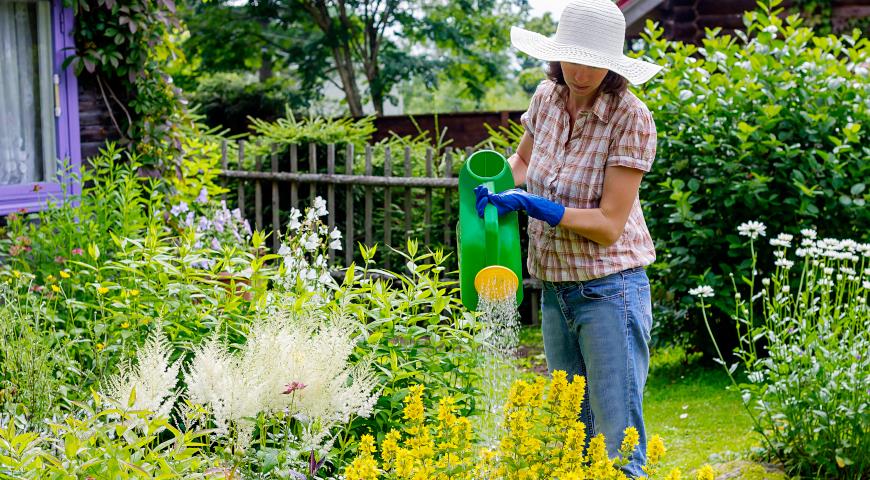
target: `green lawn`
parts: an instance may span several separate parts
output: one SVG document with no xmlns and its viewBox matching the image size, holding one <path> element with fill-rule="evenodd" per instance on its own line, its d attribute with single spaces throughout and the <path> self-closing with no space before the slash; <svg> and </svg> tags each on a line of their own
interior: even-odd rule
<svg viewBox="0 0 870 480">
<path fill-rule="evenodd" d="M 686 474 L 710 462 L 725 479 L 784 479 L 781 473 L 766 473 L 762 466 L 744 461 L 751 447 L 759 443 L 760 437 L 751 432 L 752 424 L 751 418 L 742 405 L 738 393 L 726 388 L 731 384 L 723 369 L 700 366 L 697 356 L 686 358 L 678 349 L 664 349 L 653 352 L 649 379 L 644 397 L 646 427 L 649 435 L 658 434 L 663 438 L 668 451 L 663 464 L 661 477 L 674 467 L 679 467 L 684 473 L 684 478 L 695 478 Z M 545 364 L 539 327 L 523 327 L 520 336 L 521 350 L 520 367 L 540 372 Z"/>
</svg>

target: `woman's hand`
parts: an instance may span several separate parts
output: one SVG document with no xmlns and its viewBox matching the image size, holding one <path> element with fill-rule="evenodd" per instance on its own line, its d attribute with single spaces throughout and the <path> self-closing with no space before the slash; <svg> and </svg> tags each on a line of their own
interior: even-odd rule
<svg viewBox="0 0 870 480">
<path fill-rule="evenodd" d="M 521 210 L 526 211 L 530 217 L 547 222 L 552 228 L 560 223 L 566 211 L 565 207 L 543 197 L 537 196 L 520 189 L 511 189 L 498 193 L 490 193 L 485 186 L 479 185 L 474 189 L 476 196 L 476 205 L 479 216 L 483 218 L 485 207 L 489 204 L 496 206 L 499 216 L 509 212 Z"/>
</svg>

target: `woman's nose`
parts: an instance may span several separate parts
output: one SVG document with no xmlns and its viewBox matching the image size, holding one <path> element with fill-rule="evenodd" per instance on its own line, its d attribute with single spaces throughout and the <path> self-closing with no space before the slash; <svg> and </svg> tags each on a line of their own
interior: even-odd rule
<svg viewBox="0 0 870 480">
<path fill-rule="evenodd" d="M 588 77 L 588 69 L 582 66 L 575 69 L 573 75 L 573 79 L 578 83 L 583 83 Z"/>
</svg>

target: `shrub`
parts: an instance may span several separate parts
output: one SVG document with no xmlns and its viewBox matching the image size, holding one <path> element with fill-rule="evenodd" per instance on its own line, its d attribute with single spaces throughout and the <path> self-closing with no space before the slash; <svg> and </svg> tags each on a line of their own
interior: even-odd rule
<svg viewBox="0 0 870 480">
<path fill-rule="evenodd" d="M 92 405 L 80 405 L 78 415 L 67 417 L 51 426 L 47 431 L 28 429 L 22 432 L 15 418 L 0 418 L 0 477 L 30 480 L 39 480 L 49 478 L 88 478 L 141 479 L 164 478 L 183 479 L 226 478 L 215 471 L 210 473 L 210 459 L 202 450 L 203 440 L 207 439 L 207 432 L 199 431 L 183 432 L 172 427 L 164 417 L 155 417 L 144 411 L 126 412 L 112 408 L 103 408 L 100 397 L 95 395 Z"/>
<path fill-rule="evenodd" d="M 866 179 L 870 177 L 870 136 L 870 82 L 867 73 L 870 42 L 857 31 L 845 36 L 821 36 L 802 26 L 800 17 L 779 18 L 779 0 L 773 0 L 744 15 L 746 30 L 724 35 L 709 29 L 700 47 L 664 39 L 661 30 L 648 23 L 642 54 L 667 68 L 637 92 L 655 115 L 659 136 L 656 165 L 646 177 L 640 196 L 658 253 L 658 261 L 651 267 L 656 303 L 670 309 L 657 316 L 657 336 L 665 341 L 674 335 L 683 342 L 708 345 L 699 316 L 685 316 L 691 300 L 683 294 L 695 281 L 694 275 L 708 271 L 704 281 L 716 287 L 724 285 L 724 275 L 733 272 L 738 278 L 749 274 L 749 262 L 741 260 L 739 238 L 731 232 L 731 225 L 761 216 L 772 230 L 782 231 L 793 225 L 814 225 L 820 235 L 868 240 L 870 220 Z M 718 312 L 727 312 L 727 300 L 722 294 L 710 301 Z"/>
<path fill-rule="evenodd" d="M 818 239 L 815 230 L 804 228 L 800 246 L 792 251 L 792 234 L 781 234 L 770 241 L 776 260 L 771 274 L 760 279 L 753 274 L 746 279 L 746 298 L 736 292 L 733 316 L 739 340 L 735 353 L 749 381 L 738 384 L 743 400 L 763 437 L 767 454 L 781 460 L 791 475 L 810 478 L 860 479 L 870 475 L 870 415 L 867 380 L 870 376 L 870 333 L 867 328 L 870 323 L 870 244 L 860 244 L 851 240 Z M 754 242 L 764 230 L 763 223 L 742 225 L 742 231 L 750 237 L 753 268 L 757 259 Z M 709 288 L 692 290 L 703 299 L 713 294 Z M 737 367 L 736 363 L 727 369 L 730 375 Z"/>
<path fill-rule="evenodd" d="M 219 72 L 199 78 L 195 89 L 189 93 L 191 101 L 198 106 L 206 121 L 212 127 L 222 126 L 237 134 L 247 132 L 250 122 L 250 117 L 273 120 L 284 115 L 288 108 L 299 108 L 307 105 L 307 100 L 297 94 L 292 81 L 279 76 L 273 77 L 262 83 L 256 75 L 230 72 Z"/>
<path fill-rule="evenodd" d="M 196 231 L 201 219 L 191 226 L 167 224 L 170 213 L 163 214 L 166 185 L 160 180 L 140 176 L 137 157 L 126 157 L 111 144 L 83 174 L 83 191 L 80 197 L 72 197 L 37 214 L 10 214 L 2 250 L 5 256 L 0 275 L 21 298 L 31 294 L 37 298 L 31 302 L 20 302 L 22 315 L 43 319 L 36 335 L 53 348 L 67 353 L 70 366 L 55 370 L 65 384 L 79 386 L 65 391 L 71 400 L 82 400 L 90 386 L 122 358 L 130 355 L 156 324 L 162 323 L 169 338 L 177 342 L 195 342 L 219 329 L 229 335 L 238 336 L 265 288 L 268 277 L 267 255 L 260 255 L 264 237 L 259 233 L 213 248 L 208 232 Z M 205 218 L 210 224 L 230 213 L 219 209 L 216 215 Z"/>
</svg>

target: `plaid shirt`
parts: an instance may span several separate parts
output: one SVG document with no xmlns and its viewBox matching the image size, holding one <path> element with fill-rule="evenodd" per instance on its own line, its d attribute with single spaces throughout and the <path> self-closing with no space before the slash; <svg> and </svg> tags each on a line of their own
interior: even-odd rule
<svg viewBox="0 0 870 480">
<path fill-rule="evenodd" d="M 647 107 L 630 91 L 615 95 L 600 93 L 591 110 L 578 113 L 573 130 L 569 128 L 570 118 L 566 110 L 567 88 L 545 79 L 539 86 L 520 121 L 535 140 L 527 172 L 527 188 L 530 193 L 540 195 L 570 208 L 598 208 L 603 191 L 605 168 L 611 165 L 625 166 L 648 172 L 654 162 L 657 135 L 654 121 Z M 613 245 L 605 247 L 565 228 L 551 227 L 545 222 L 529 218 L 529 249 L 528 268 L 531 275 L 545 281 L 586 281 L 628 269 L 651 264 L 655 259 L 654 246 L 643 216 L 639 199 L 635 198 L 623 233 Z"/>
</svg>

